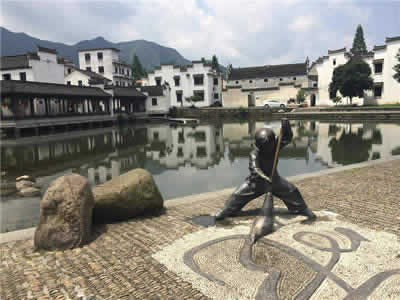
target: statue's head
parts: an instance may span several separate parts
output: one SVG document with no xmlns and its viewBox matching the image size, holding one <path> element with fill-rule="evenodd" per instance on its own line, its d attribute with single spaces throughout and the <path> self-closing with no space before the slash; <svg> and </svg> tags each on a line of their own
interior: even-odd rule
<svg viewBox="0 0 400 300">
<path fill-rule="evenodd" d="M 255 136 L 255 145 L 258 149 L 263 155 L 269 155 L 274 154 L 275 146 L 275 134 L 272 129 L 266 128 L 261 128 L 256 131 Z"/>
</svg>

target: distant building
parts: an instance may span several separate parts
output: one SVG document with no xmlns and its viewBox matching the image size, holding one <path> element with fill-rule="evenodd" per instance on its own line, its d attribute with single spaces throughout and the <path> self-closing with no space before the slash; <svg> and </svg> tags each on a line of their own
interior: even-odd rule
<svg viewBox="0 0 400 300">
<path fill-rule="evenodd" d="M 308 77 L 307 71 L 308 61 L 304 63 L 260 66 L 241 68 L 233 68 L 230 64 L 227 71 L 227 80 L 223 91 L 224 107 L 257 106 L 262 106 L 264 100 L 278 100 L 286 104 L 291 97 L 295 99 L 298 92 L 302 88 L 307 89 L 312 87 L 312 82 Z M 254 103 L 249 103 L 249 95 L 254 96 Z"/>
<path fill-rule="evenodd" d="M 23 55 L 11 56 L 2 56 L 0 62 L 0 75 L 2 80 L 14 80 L 29 81 L 64 84 L 65 64 L 66 60 L 58 57 L 56 50 L 43 47 L 37 45 L 37 52 L 29 52 Z M 70 65 L 70 62 L 66 63 Z"/>
<path fill-rule="evenodd" d="M 138 88 L 141 92 L 147 96 L 146 101 L 145 107 L 148 114 L 167 114 L 171 106 L 170 101 L 170 86 L 165 84 L 161 86 L 143 86 Z"/>
<path fill-rule="evenodd" d="M 65 76 L 64 82 L 68 85 L 88 86 L 101 85 L 105 85 L 110 84 L 113 82 L 111 80 L 97 73 L 89 71 L 76 68 L 71 68 L 71 72 Z"/>
<path fill-rule="evenodd" d="M 160 86 L 166 83 L 168 83 L 171 89 L 170 98 L 170 106 L 185 107 L 194 105 L 198 107 L 210 106 L 217 101 L 221 101 L 222 83 L 222 77 L 216 73 L 216 71 L 212 69 L 211 65 L 200 61 L 193 61 L 192 64 L 185 66 L 178 66 L 171 64 L 167 64 L 157 67 L 151 72 L 149 72 L 147 78 L 142 78 L 142 85 L 156 85 Z M 202 100 L 193 104 L 189 98 L 193 96 L 199 96 Z"/>
<path fill-rule="evenodd" d="M 125 87 L 132 86 L 133 82 L 132 75 L 131 66 L 123 63 L 120 60 L 120 50 L 115 48 L 101 48 L 97 49 L 89 49 L 79 50 L 78 57 L 79 55 L 79 67 L 80 69 L 93 72 L 103 76 L 111 80 L 113 85 Z"/>
<path fill-rule="evenodd" d="M 400 102 L 400 85 L 393 77 L 394 73 L 393 66 L 398 63 L 396 56 L 400 48 L 400 36 L 398 37 L 386 38 L 385 45 L 375 46 L 372 51 L 362 56 L 363 60 L 370 65 L 374 82 L 374 87 L 372 91 L 366 91 L 364 99 L 354 98 L 352 103 L 363 104 L 387 104 Z M 333 72 L 335 68 L 346 63 L 351 57 L 350 53 L 346 51 L 346 48 L 335 50 L 328 50 L 328 55 L 318 58 L 312 65 L 310 69 L 309 74 L 317 79 L 317 88 L 314 92 L 315 102 L 312 102 L 311 105 L 334 105 L 330 98 L 329 91 L 329 84 L 331 84 Z"/>
</svg>

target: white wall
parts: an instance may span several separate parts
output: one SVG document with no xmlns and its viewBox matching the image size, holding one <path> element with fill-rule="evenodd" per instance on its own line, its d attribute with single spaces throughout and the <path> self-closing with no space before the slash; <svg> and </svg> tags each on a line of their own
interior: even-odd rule
<svg viewBox="0 0 400 300">
<path fill-rule="evenodd" d="M 221 85 L 219 84 L 214 86 L 213 80 L 216 75 L 210 66 L 204 66 L 203 63 L 193 63 L 191 67 L 187 67 L 187 71 L 180 71 L 180 67 L 175 67 L 172 65 L 162 65 L 160 71 L 158 68 L 148 75 L 148 78 L 143 80 L 143 85 L 156 85 L 156 77 L 162 77 L 162 84 L 168 82 L 171 88 L 171 106 L 181 107 L 181 103 L 177 101 L 176 91 L 182 91 L 183 95 L 183 106 L 190 106 L 193 104 L 185 99 L 192 96 L 195 90 L 204 90 L 204 101 L 195 103 L 195 106 L 200 107 L 208 106 L 215 102 L 214 99 L 214 93 L 219 93 L 219 102 L 221 98 Z M 193 75 L 198 75 L 203 74 L 203 85 L 195 85 Z M 180 86 L 175 86 L 174 76 L 180 76 Z"/>
<path fill-rule="evenodd" d="M 69 80 L 71 83 L 71 85 L 79 85 L 78 82 L 80 79 L 82 82 L 82 86 L 89 86 L 89 83 L 90 77 L 78 71 L 74 71 L 70 74 L 68 75 L 64 78 L 64 82 L 66 85 Z"/>
<path fill-rule="evenodd" d="M 64 84 L 64 64 L 59 64 L 50 60 L 36 60 L 32 59 L 34 60 L 29 60 L 29 64 L 32 68 L 33 73 L 34 81 L 39 82 L 55 83 Z"/>
<path fill-rule="evenodd" d="M 29 81 L 34 81 L 34 77 L 33 70 L 29 68 L 25 69 L 21 69 L 5 70 L 0 70 L 0 80 L 4 79 L 3 78 L 3 74 L 10 74 L 11 76 L 11 80 L 20 80 L 20 74 L 21 72 L 25 72 L 26 74 L 26 80 Z"/>
<path fill-rule="evenodd" d="M 168 112 L 170 107 L 170 94 L 168 88 L 164 90 L 164 95 L 162 96 L 147 96 L 145 104 L 146 112 L 149 113 L 166 113 Z M 152 105 L 152 100 L 153 98 L 157 99 L 157 105 Z M 144 92 L 143 92 L 146 96 L 148 94 Z"/>
</svg>

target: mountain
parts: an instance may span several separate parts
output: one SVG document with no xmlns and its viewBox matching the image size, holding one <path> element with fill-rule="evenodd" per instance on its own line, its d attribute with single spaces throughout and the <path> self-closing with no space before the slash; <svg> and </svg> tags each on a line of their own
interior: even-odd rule
<svg viewBox="0 0 400 300">
<path fill-rule="evenodd" d="M 1 56 L 7 56 L 23 54 L 29 51 L 36 51 L 36 46 L 39 45 L 48 48 L 56 49 L 59 56 L 68 58 L 73 61 L 78 66 L 78 49 L 103 48 L 113 47 L 121 50 L 120 55 L 121 61 L 130 64 L 135 53 L 138 56 L 145 69 L 149 71 L 162 63 L 173 63 L 179 65 L 189 64 L 191 62 L 186 59 L 174 49 L 162 46 L 156 43 L 143 40 L 139 40 L 115 43 L 106 40 L 102 37 L 98 37 L 90 40 L 81 41 L 73 45 L 69 45 L 40 39 L 30 36 L 24 33 L 15 33 L 10 31 L 3 27 L 0 27 L 0 52 Z"/>
</svg>

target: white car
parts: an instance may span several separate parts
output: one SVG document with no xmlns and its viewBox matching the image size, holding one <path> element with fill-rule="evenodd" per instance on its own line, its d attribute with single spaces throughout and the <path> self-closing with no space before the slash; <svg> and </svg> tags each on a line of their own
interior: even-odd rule
<svg viewBox="0 0 400 300">
<path fill-rule="evenodd" d="M 277 108 L 285 109 L 286 105 L 278 100 L 265 100 L 263 103 L 264 108 L 268 109 Z"/>
</svg>

